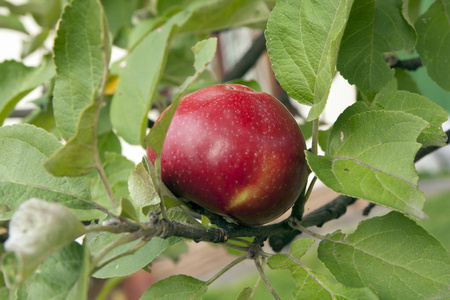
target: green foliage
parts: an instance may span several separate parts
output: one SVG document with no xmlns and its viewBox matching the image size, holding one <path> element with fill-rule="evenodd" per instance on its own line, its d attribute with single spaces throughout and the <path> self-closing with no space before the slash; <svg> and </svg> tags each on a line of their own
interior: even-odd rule
<svg viewBox="0 0 450 300">
<path fill-rule="evenodd" d="M 399 111 L 372 110 L 363 103 L 358 102 L 348 108 L 343 112 L 334 125 L 329 137 L 325 156 L 320 156 L 307 152 L 308 163 L 319 179 L 336 192 L 356 197 L 360 197 L 423 219 L 425 214 L 421 211 L 425 199 L 423 194 L 417 187 L 418 176 L 413 164 L 414 156 L 420 146 L 416 141 L 419 134 L 427 127 L 427 123 L 421 118 Z"/>
<path fill-rule="evenodd" d="M 41 300 L 54 299 L 66 299 L 65 295 L 71 291 L 76 283 L 78 278 L 81 274 L 85 258 L 83 252 L 83 247 L 76 242 L 72 242 L 58 251 L 54 253 L 40 265 L 39 272 L 37 272 L 23 285 L 19 289 L 17 293 L 19 299 L 31 299 Z"/>
<path fill-rule="evenodd" d="M 108 30 L 105 23 L 103 10 L 100 4 L 95 0 L 87 0 L 83 1 L 75 1 L 70 5 L 66 6 L 59 25 L 54 46 L 54 57 L 57 73 L 53 100 L 55 116 L 58 127 L 65 138 L 71 138 L 75 133 L 77 124 L 81 114 L 90 105 L 95 102 L 102 88 L 101 84 L 105 76 L 105 70 L 108 66 L 110 46 L 108 42 Z M 91 33 L 86 38 L 86 32 Z"/>
<path fill-rule="evenodd" d="M 141 299 L 217 299 L 218 295 L 239 299 L 264 299 L 276 293 L 283 299 L 444 299 L 450 297 L 450 260 L 448 250 L 448 194 L 428 201 L 418 187 L 419 176 L 413 165 L 417 151 L 445 146 L 449 142 L 441 124 L 447 121 L 450 104 L 449 1 L 305 0 L 161 0 L 157 1 L 119 0 L 28 0 L 21 4 L 0 0 L 0 27 L 16 31 L 24 36 L 20 57 L 45 53 L 39 66 L 31 67 L 20 61 L 0 61 L 0 125 L 33 90 L 36 109 L 18 124 L 0 128 L 0 227 L 8 226 L 8 240 L 2 245 L 0 299 L 86 299 L 91 285 L 90 278 L 121 278 L 147 268 L 159 258 L 170 258 L 175 263 L 186 250 L 186 240 L 224 242 L 238 258 L 206 282 L 180 273 L 153 284 L 143 295 Z M 226 57 L 226 41 L 220 38 L 220 31 L 244 26 L 265 31 L 267 52 L 276 78 L 290 97 L 311 108 L 301 127 L 313 150 L 306 153 L 311 172 L 328 187 L 340 194 L 365 199 L 395 211 L 361 222 L 355 232 L 344 234 L 339 227 L 330 235 L 320 236 L 300 227 L 297 220 L 254 228 L 231 224 L 223 225 L 220 218 L 188 206 L 168 189 L 162 180 L 160 157 L 152 164 L 146 157 L 137 165 L 122 154 L 124 142 L 146 148 L 148 144 L 160 156 L 171 120 L 184 94 L 220 82 L 210 71 L 217 53 Z M 318 130 L 332 83 L 337 70 L 358 89 L 358 101 L 347 108 L 327 130 Z M 255 260 L 260 276 L 225 289 L 211 284 L 224 273 L 246 258 Z M 319 243 L 304 237 L 291 243 L 289 253 L 269 254 L 259 244 L 274 232 L 285 232 L 292 227 L 314 236 Z M 164 110 L 170 103 L 171 107 L 148 134 L 148 117 L 150 109 Z M 419 59 L 424 66 L 413 72 L 389 59 L 404 61 L 411 57 Z M 31 35 L 23 21 L 25 16 L 33 19 L 40 28 Z M 267 87 L 247 78 L 233 80 L 260 90 Z M 125 56 L 110 62 L 112 47 L 125 49 Z M 343 213 L 330 206 L 321 209 L 334 216 Z M 51 52 L 44 46 L 52 36 L 56 36 Z M 82 244 L 73 241 L 85 233 Z M 325 153 L 317 154 L 318 144 Z"/>
<path fill-rule="evenodd" d="M 87 201 L 91 200 L 88 181 L 84 178 L 57 178 L 48 173 L 42 166 L 45 160 L 53 153 L 62 146 L 53 135 L 43 130 L 30 125 L 22 125 L 8 126 L 0 128 L 0 149 L 3 154 L 0 159 L 2 172 L 0 172 L 0 186 L 2 191 L 6 191 L 0 194 L 2 204 L 6 205 L 9 209 L 7 213 L 0 216 L 4 220 L 9 219 L 19 205 L 32 197 L 36 197 L 44 200 L 51 201 L 57 198 L 59 202 L 69 207 L 77 209 L 82 209 L 93 208 Z"/>
<path fill-rule="evenodd" d="M 400 50 L 409 51 L 413 49 L 416 42 L 416 34 L 414 29 L 405 17 L 402 7 L 403 1 L 399 0 L 393 1 L 359 0 L 355 0 L 342 40 L 337 63 L 337 68 L 341 73 L 350 83 L 355 84 L 365 95 L 372 95 L 380 91 L 393 77 L 394 73 L 385 62 L 383 58 L 383 53 Z"/>
<path fill-rule="evenodd" d="M 4 120 L 10 113 L 21 99 L 36 87 L 44 83 L 54 76 L 53 64 L 47 59 L 38 67 L 28 67 L 16 61 L 5 61 L 0 64 L 0 88 L 2 92 L 0 95 L 0 124 L 3 124 Z M 15 74 L 14 76 L 10 76 L 9 74 Z"/>
<path fill-rule="evenodd" d="M 202 299 L 202 295 L 207 291 L 204 287 L 204 282 L 189 276 L 183 275 L 176 275 L 160 281 L 153 285 L 142 295 L 141 299 L 144 300 L 163 299 L 172 300 L 197 299 Z"/>
<path fill-rule="evenodd" d="M 273 269 L 289 269 L 291 272 L 297 287 L 293 292 L 292 299 L 310 299 L 314 298 L 321 299 L 334 299 L 338 298 L 351 299 L 377 299 L 375 292 L 369 288 L 350 288 L 344 285 L 332 282 L 327 277 L 315 273 L 304 265 L 300 260 L 305 254 L 315 240 L 303 238 L 303 239 L 298 240 L 291 245 L 288 255 L 283 255 L 281 254 L 272 256 L 268 262 L 269 266 Z"/>
<path fill-rule="evenodd" d="M 338 50 L 353 1 L 349 0 L 324 1 L 279 1 L 273 11 L 267 25 L 266 35 L 268 51 L 277 79 L 290 96 L 302 103 L 313 106 L 306 120 L 310 121 L 317 119 L 324 109 L 334 75 Z M 309 42 L 312 47 L 305 47 Z"/>
<path fill-rule="evenodd" d="M 98 263 L 102 267 L 93 274 L 94 277 L 101 278 L 120 277 L 130 275 L 147 266 L 166 249 L 180 240 L 176 237 L 170 237 L 172 238 L 164 239 L 154 238 L 141 246 L 139 241 L 135 241 L 119 246 L 102 258 Z M 86 237 L 86 244 L 89 248 L 92 255 L 96 255 L 110 243 L 119 240 L 124 235 L 112 234 L 105 232 L 99 233 L 89 233 Z M 117 256 L 119 257 L 115 260 L 105 264 L 110 258 Z M 131 251 L 130 255 L 120 257 L 125 253 Z"/>
<path fill-rule="evenodd" d="M 396 212 L 392 212 L 385 216 L 373 218 L 361 223 L 353 234 L 346 235 L 338 231 L 332 234 L 321 242 L 318 251 L 319 257 L 328 267 L 338 281 L 351 287 L 363 287 L 369 284 L 374 288 L 382 299 L 412 298 L 437 298 L 444 299 L 449 297 L 450 293 L 449 289 L 450 279 L 449 275 L 450 265 L 450 256 L 442 244 L 414 222 L 406 217 Z"/>
<path fill-rule="evenodd" d="M 450 92 L 450 67 L 448 61 L 448 55 L 447 50 L 450 45 L 450 39 L 449 35 L 450 31 L 450 13 L 448 9 L 450 1 L 446 0 L 436 1 L 428 10 L 428 11 L 419 17 L 415 24 L 419 39 L 418 38 L 417 49 L 430 77 L 444 89 Z"/>
</svg>

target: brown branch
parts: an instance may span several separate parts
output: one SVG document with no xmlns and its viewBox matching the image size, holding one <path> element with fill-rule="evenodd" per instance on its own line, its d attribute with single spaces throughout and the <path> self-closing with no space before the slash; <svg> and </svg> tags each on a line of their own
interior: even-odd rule
<svg viewBox="0 0 450 300">
<path fill-rule="evenodd" d="M 396 56 L 390 56 L 388 60 L 388 64 L 390 65 L 390 68 L 399 68 L 401 69 L 410 71 L 414 71 L 423 66 L 422 63 L 421 58 L 419 57 L 408 59 L 403 60 L 399 60 Z"/>
<path fill-rule="evenodd" d="M 221 81 L 225 82 L 240 78 L 244 76 L 255 64 L 266 48 L 266 44 L 264 33 L 261 33 L 253 42 L 252 46 L 249 49 L 235 65 L 229 72 L 224 75 Z"/>
</svg>

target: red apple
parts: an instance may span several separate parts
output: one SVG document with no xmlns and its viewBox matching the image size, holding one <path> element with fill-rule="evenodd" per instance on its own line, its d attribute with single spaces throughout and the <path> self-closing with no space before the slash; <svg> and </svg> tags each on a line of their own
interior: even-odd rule
<svg viewBox="0 0 450 300">
<path fill-rule="evenodd" d="M 162 180 L 176 196 L 183 197 L 217 214 L 230 217 L 241 224 L 251 226 L 264 224 L 280 216 L 292 206 L 306 184 L 308 173 L 304 152 L 306 148 L 304 138 L 298 125 L 288 110 L 275 98 L 265 92 L 257 92 L 245 86 L 233 84 L 210 86 L 187 95 L 182 99 L 171 122 L 162 151 L 161 164 Z M 157 154 L 148 147 L 148 158 L 154 163 Z"/>
</svg>

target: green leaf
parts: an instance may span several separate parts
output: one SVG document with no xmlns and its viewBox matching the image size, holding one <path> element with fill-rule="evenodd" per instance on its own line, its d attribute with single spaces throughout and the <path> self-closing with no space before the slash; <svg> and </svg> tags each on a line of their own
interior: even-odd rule
<svg viewBox="0 0 450 300">
<path fill-rule="evenodd" d="M 124 198 L 122 198 L 120 202 L 120 211 L 119 216 L 122 217 L 130 219 L 136 222 L 140 222 L 139 219 L 138 214 L 134 205 L 128 199 Z"/>
<path fill-rule="evenodd" d="M 356 231 L 352 234 L 347 235 L 337 231 L 320 243 L 318 251 L 319 257 L 331 271 L 338 281 L 352 287 L 360 287 L 371 286 L 376 290 L 381 299 L 445 299 L 450 297 L 450 256 L 442 244 L 411 220 L 396 212 L 392 212 L 385 216 L 373 218 L 360 223 Z"/>
<path fill-rule="evenodd" d="M 253 289 L 249 287 L 245 287 L 240 293 L 236 299 L 237 300 L 248 300 L 253 299 L 254 290 Z"/>
<path fill-rule="evenodd" d="M 0 126 L 3 122 L 21 99 L 35 88 L 49 80 L 55 75 L 54 67 L 51 61 L 47 59 L 44 59 L 41 65 L 37 67 L 28 67 L 17 61 L 5 61 L 0 64 L 0 90 L 2 91 L 0 94 Z"/>
<path fill-rule="evenodd" d="M 154 284 L 142 295 L 141 300 L 182 300 L 186 299 L 187 300 L 202 299 L 204 294 L 206 290 L 205 282 L 189 276 L 185 275 L 176 275 L 159 281 Z"/>
<path fill-rule="evenodd" d="M 42 129 L 26 124 L 0 127 L 0 151 L 2 154 L 0 157 L 0 192 L 0 202 L 14 209 L 7 213 L 0 215 L 0 219 L 5 220 L 10 218 L 15 209 L 22 203 L 30 198 L 34 197 L 49 201 L 58 201 L 68 207 L 80 209 L 91 209 L 94 207 L 87 202 L 91 199 L 89 189 L 89 185 L 86 178 L 58 178 L 51 175 L 42 167 L 43 162 L 55 151 L 62 146 L 53 135 Z"/>
<path fill-rule="evenodd" d="M 395 92 L 380 93 L 375 97 L 374 102 L 376 106 L 379 106 L 385 110 L 401 111 L 420 117 L 430 124 L 422 131 L 417 140 L 423 147 L 434 146 L 446 146 L 447 137 L 442 128 L 442 124 L 448 120 L 448 116 L 442 107 L 425 97 L 417 94 L 410 93 L 406 91 L 393 91 Z"/>
<path fill-rule="evenodd" d="M 102 162 L 105 162 L 107 153 L 114 153 L 119 154 L 122 152 L 122 148 L 121 143 L 119 139 L 116 134 L 112 131 L 110 131 L 106 133 L 98 136 L 98 140 L 97 145 L 98 149 L 99 157 Z"/>
<path fill-rule="evenodd" d="M 56 176 L 80 176 L 90 173 L 94 168 L 101 169 L 97 141 L 97 124 L 101 108 L 103 90 L 107 81 L 108 67 L 111 48 L 108 31 L 101 4 L 96 0 L 78 0 L 67 6 L 59 26 L 58 36 L 55 42 L 55 62 L 57 66 L 57 76 L 54 94 L 54 106 L 55 118 L 59 128 L 63 134 L 70 136 L 73 134 L 72 129 L 76 126 L 75 135 L 60 149 L 51 156 L 44 164 L 45 168 L 52 174 Z M 89 19 L 84 22 L 79 20 L 87 17 Z M 90 33 L 86 39 L 86 32 Z"/>
<path fill-rule="evenodd" d="M 423 64 L 426 68 L 429 75 L 439 86 L 448 91 L 450 91 L 450 54 L 448 50 L 450 47 L 450 0 L 441 0 L 435 2 L 428 10 L 428 11 L 419 17 L 415 24 L 418 36 L 417 50 L 420 55 Z"/>
<path fill-rule="evenodd" d="M 18 298 L 22 300 L 46 300 L 50 299 L 55 300 L 61 300 L 66 299 L 67 294 L 77 281 L 82 272 L 85 256 L 82 246 L 76 242 L 72 242 L 51 255 L 40 265 L 38 271 L 18 289 Z"/>
<path fill-rule="evenodd" d="M 132 274 L 151 263 L 156 258 L 165 250 L 172 245 L 178 242 L 181 239 L 177 237 L 170 237 L 166 239 L 158 238 L 153 238 L 140 248 L 135 250 L 135 246 L 142 241 L 136 241 L 119 246 L 107 254 L 99 263 L 102 264 L 111 258 L 125 253 L 131 251 L 130 255 L 124 256 L 113 261 L 107 264 L 92 275 L 97 278 L 105 278 L 127 276 Z M 90 233 L 86 235 L 86 244 L 94 255 L 111 242 L 114 241 L 123 236 L 122 234 L 113 234 L 105 232 L 99 233 Z"/>
<path fill-rule="evenodd" d="M 131 25 L 131 20 L 133 15 L 138 7 L 138 0 L 130 0 L 126 1 L 120 0 L 101 0 L 108 22 L 108 25 L 113 37 L 115 37 L 121 28 L 127 25 Z"/>
<path fill-rule="evenodd" d="M 54 45 L 54 58 L 57 74 L 53 99 L 55 117 L 58 127 L 65 138 L 69 138 L 74 135 L 82 113 L 97 100 L 102 92 L 105 76 L 109 64 L 110 47 L 108 39 L 108 32 L 102 7 L 98 0 L 77 0 L 66 6 L 59 25 Z"/>
<path fill-rule="evenodd" d="M 7 277 L 9 285 L 13 286 L 21 283 L 29 277 L 33 273 L 40 263 L 52 253 L 76 238 L 85 233 L 85 228 L 71 210 L 59 204 L 50 203 L 36 198 L 32 198 L 20 205 L 20 206 L 14 214 L 9 225 L 9 237 L 5 244 L 5 249 L 7 252 L 7 256 L 14 255 L 16 261 L 12 265 Z"/>
<path fill-rule="evenodd" d="M 211 38 L 197 43 L 193 50 L 195 58 L 194 67 L 196 71 L 194 75 L 187 78 L 176 95 L 170 109 L 165 112 L 164 117 L 160 119 L 158 123 L 154 125 L 148 136 L 146 138 L 146 143 L 160 156 L 162 150 L 165 137 L 170 125 L 170 123 L 173 117 L 184 92 L 206 68 L 213 59 L 217 45 L 217 38 Z M 157 171 L 158 173 L 158 166 Z"/>
<path fill-rule="evenodd" d="M 15 30 L 26 34 L 28 33 L 22 23 L 18 15 L 12 14 L 8 14 L 10 15 L 0 15 L 0 28 Z"/>
<path fill-rule="evenodd" d="M 129 55 L 126 61 L 126 67 L 121 73 L 117 89 L 114 96 L 111 108 L 111 121 L 119 136 L 129 143 L 135 145 L 140 145 L 144 146 L 144 138 L 147 127 L 147 116 L 152 104 L 156 89 L 165 65 L 167 54 L 168 44 L 172 36 L 177 29 L 185 23 L 190 16 L 189 12 L 183 11 L 173 16 L 167 23 L 152 31 L 146 36 L 141 41 L 133 50 Z"/>
<path fill-rule="evenodd" d="M 355 84 L 363 93 L 369 96 L 374 94 L 381 90 L 394 77 L 394 71 L 385 63 L 383 53 L 400 50 L 410 51 L 414 48 L 416 41 L 416 34 L 413 28 L 405 18 L 402 12 L 402 0 L 383 1 L 377 0 L 355 0 L 350 15 L 342 40 L 337 63 L 337 68 L 341 73 L 351 84 Z"/>
<path fill-rule="evenodd" d="M 332 282 L 325 276 L 315 273 L 301 262 L 301 259 L 311 246 L 314 240 L 305 238 L 294 241 L 290 248 L 289 255 L 278 254 L 269 258 L 268 265 L 273 269 L 289 269 L 291 272 L 297 287 L 293 292 L 293 299 L 356 299 L 379 299 L 374 292 L 368 288 L 351 288 L 341 284 Z"/>
<path fill-rule="evenodd" d="M 25 58 L 26 57 L 41 47 L 42 47 L 50 32 L 50 30 L 48 29 L 43 29 L 41 32 L 36 35 L 31 37 L 27 40 L 26 39 L 23 43 L 21 54 L 21 58 Z"/>
<path fill-rule="evenodd" d="M 204 32 L 208 33 L 227 28 L 244 26 L 264 22 L 268 19 L 270 12 L 270 8 L 264 1 L 256 0 L 248 0 L 244 1 L 240 0 L 199 0 L 187 2 L 187 7 L 179 7 L 193 12 L 192 16 L 184 26 L 180 28 L 180 32 Z"/>
<path fill-rule="evenodd" d="M 150 175 L 146 170 L 143 165 L 143 163 L 139 163 L 135 170 L 131 174 L 128 181 L 128 187 L 130 194 L 130 196 L 134 203 L 140 208 L 146 207 L 146 206 L 159 204 L 161 200 L 160 199 L 156 191 Z"/>
<path fill-rule="evenodd" d="M 44 166 L 47 171 L 55 176 L 66 176 L 73 177 L 85 175 L 89 173 L 100 164 L 96 140 L 97 140 L 97 134 L 95 128 L 95 124 L 98 118 L 99 104 L 94 104 L 89 106 L 83 111 L 78 124 L 76 134 L 62 147 L 52 154 L 44 164 Z"/>
<path fill-rule="evenodd" d="M 423 119 L 400 111 L 379 111 L 369 110 L 365 104 L 358 102 L 345 110 L 335 123 L 329 137 L 326 156 L 318 156 L 307 152 L 308 163 L 318 178 L 327 186 L 339 193 L 368 200 L 411 215 L 420 218 L 426 217 L 422 211 L 424 196 L 417 186 L 418 176 L 413 163 L 415 155 L 420 146 L 416 141 L 419 134 L 429 125 Z"/>
<path fill-rule="evenodd" d="M 277 79 L 289 95 L 301 103 L 312 106 L 306 121 L 314 120 L 319 117 L 325 106 L 335 72 L 337 55 L 341 40 L 353 1 L 349 0 L 305 1 L 286 0 L 278 2 L 273 10 L 267 25 L 266 37 L 269 56 Z"/>
</svg>

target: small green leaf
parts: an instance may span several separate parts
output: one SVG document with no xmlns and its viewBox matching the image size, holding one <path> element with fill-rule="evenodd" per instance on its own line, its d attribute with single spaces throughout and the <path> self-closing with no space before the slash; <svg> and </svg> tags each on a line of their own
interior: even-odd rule
<svg viewBox="0 0 450 300">
<path fill-rule="evenodd" d="M 0 28 L 15 30 L 26 34 L 28 33 L 22 23 L 18 15 L 12 14 L 8 14 L 10 15 L 0 15 Z"/>
<path fill-rule="evenodd" d="M 340 47 L 337 63 L 337 68 L 341 73 L 351 84 L 355 84 L 363 93 L 369 96 L 374 94 L 381 90 L 394 77 L 394 71 L 385 63 L 383 55 L 386 52 L 390 52 L 399 50 L 410 51 L 414 48 L 416 41 L 416 34 L 413 27 L 408 23 L 403 14 L 403 9 L 402 0 L 385 1 L 375 0 L 355 0 L 350 15 Z"/>
<path fill-rule="evenodd" d="M 110 52 L 110 46 L 108 38 L 108 32 L 102 7 L 98 0 L 76 0 L 66 6 L 59 25 L 54 45 L 54 58 L 57 74 L 53 102 L 56 121 L 61 132 L 66 139 L 74 135 L 82 113 L 97 100 L 102 91 L 102 83 L 105 79 L 105 71 L 108 67 Z"/>
<path fill-rule="evenodd" d="M 122 198 L 120 204 L 120 211 L 119 216 L 122 217 L 130 219 L 136 222 L 139 222 L 139 218 L 135 208 L 133 204 L 128 199 L 124 198 Z"/>
<path fill-rule="evenodd" d="M 18 299 L 48 300 L 51 299 L 67 299 L 66 296 L 77 284 L 77 280 L 82 276 L 86 256 L 81 245 L 75 242 L 72 242 L 51 255 L 41 264 L 36 272 L 26 281 L 22 284 L 18 291 Z M 84 298 L 76 298 L 80 300 Z"/>
<path fill-rule="evenodd" d="M 206 291 L 206 287 L 205 282 L 189 276 L 185 275 L 176 275 L 159 281 L 154 284 L 142 295 L 141 300 L 157 300 L 161 299 L 170 300 L 188 300 L 202 299 Z"/>
<path fill-rule="evenodd" d="M 14 214 L 9 225 L 9 237 L 5 244 L 5 250 L 16 256 L 15 274 L 8 275 L 9 285 L 13 286 L 21 283 L 31 275 L 42 261 L 52 253 L 76 238 L 85 233 L 85 229 L 83 225 L 71 210 L 59 204 L 55 204 L 33 198 L 20 205 L 20 206 Z"/>
<path fill-rule="evenodd" d="M 341 284 L 332 282 L 325 276 L 315 273 L 304 265 L 301 261 L 301 259 L 309 249 L 314 241 L 315 240 L 304 238 L 296 241 L 292 244 L 288 255 L 277 254 L 269 258 L 268 265 L 273 269 L 289 269 L 291 272 L 297 287 L 293 292 L 293 299 L 356 299 L 378 299 L 374 291 L 368 288 L 351 288 Z"/>
<path fill-rule="evenodd" d="M 237 300 L 249 300 L 253 299 L 253 295 L 254 291 L 253 289 L 249 287 L 245 287 L 240 293 L 236 299 Z"/>
<path fill-rule="evenodd" d="M 0 64 L 0 126 L 3 122 L 21 99 L 35 88 L 49 80 L 55 75 L 54 66 L 50 60 L 44 59 L 41 65 L 37 67 L 28 67 L 19 62 L 13 61 L 5 61 Z"/>
<path fill-rule="evenodd" d="M 450 91 L 450 54 L 448 50 L 450 47 L 450 0 L 440 0 L 433 3 L 427 12 L 420 16 L 417 20 L 415 25 L 418 35 L 417 50 L 421 58 L 422 62 L 426 68 L 429 75 L 439 86 L 448 91 Z"/>
<path fill-rule="evenodd" d="M 434 146 L 446 146 L 447 137 L 442 128 L 442 124 L 448 120 L 448 116 L 444 109 L 434 102 L 423 96 L 405 91 L 393 91 L 395 92 L 379 93 L 374 100 L 375 106 L 380 106 L 383 110 L 401 111 L 420 117 L 430 124 L 422 131 L 417 140 L 423 147 Z"/>
<path fill-rule="evenodd" d="M 147 116 L 152 104 L 156 89 L 165 65 L 167 54 L 169 41 L 177 28 L 183 25 L 190 16 L 189 12 L 183 11 L 173 16 L 167 23 L 152 31 L 140 41 L 128 56 L 125 69 L 121 73 L 117 89 L 114 96 L 111 108 L 111 121 L 119 136 L 129 143 L 135 145 L 144 145 L 144 138 L 147 127 Z"/>
<path fill-rule="evenodd" d="M 360 223 L 356 231 L 352 234 L 347 235 L 337 231 L 320 243 L 318 251 L 320 260 L 324 262 L 338 281 L 351 287 L 360 287 L 371 286 L 376 290 L 381 299 L 445 299 L 450 297 L 450 256 L 442 244 L 411 220 L 397 212 L 392 212 L 385 216 L 376 217 Z"/>
<path fill-rule="evenodd" d="M 313 120 L 319 117 L 325 106 L 335 72 L 337 54 L 353 0 L 300 1 L 287 0 L 278 1 L 270 16 L 267 26 L 266 36 L 268 52 L 277 79 L 289 95 L 301 103 L 312 106 L 308 116 L 307 121 Z"/>
<path fill-rule="evenodd" d="M 131 251 L 130 255 L 124 256 L 113 261 L 107 264 L 92 275 L 97 278 L 106 278 L 126 276 L 130 275 L 149 264 L 170 246 L 178 242 L 181 239 L 177 237 L 171 237 L 166 239 L 158 238 L 153 238 L 140 248 L 135 250 L 135 246 L 142 241 L 136 241 L 125 244 L 116 248 L 107 254 L 99 263 L 101 264 L 112 257 Z M 90 233 L 86 235 L 86 244 L 94 255 L 108 244 L 123 236 L 122 234 L 113 234 L 105 232 L 99 233 Z"/>
<path fill-rule="evenodd" d="M 418 218 L 424 218 L 425 214 L 421 211 L 425 199 L 423 194 L 417 187 L 418 176 L 413 164 L 415 155 L 420 146 L 416 141 L 419 134 L 429 125 L 423 119 L 400 111 L 388 111 L 372 110 L 362 103 L 358 102 L 348 108 L 343 112 L 334 125 L 329 137 L 326 156 L 318 156 L 308 152 L 307 156 L 308 164 L 319 179 L 327 186 L 339 193 L 368 200 L 387 207 L 407 213 Z"/>
<path fill-rule="evenodd" d="M 42 47 L 50 32 L 50 30 L 48 29 L 43 29 L 41 32 L 36 35 L 31 37 L 27 40 L 26 39 L 23 43 L 21 54 L 21 58 L 25 58 L 26 57 L 41 47 Z"/>
<path fill-rule="evenodd" d="M 98 136 L 97 148 L 98 148 L 99 157 L 102 162 L 105 162 L 107 153 L 114 153 L 118 154 L 122 153 L 122 148 L 120 140 L 115 133 L 112 130 L 108 132 Z"/>
<path fill-rule="evenodd" d="M 5 220 L 10 218 L 15 209 L 22 203 L 28 199 L 34 197 L 49 201 L 57 200 L 66 206 L 79 209 L 91 209 L 94 207 L 87 202 L 91 199 L 89 189 L 89 185 L 86 178 L 57 178 L 46 172 L 42 165 L 45 160 L 55 151 L 62 146 L 53 135 L 32 125 L 21 124 L 19 125 L 0 127 L 0 151 L 2 154 L 0 157 L 0 190 L 3 191 L 0 195 L 0 202 L 12 208 L 13 210 L 4 214 L 0 215 L 0 219 Z"/>
<path fill-rule="evenodd" d="M 143 163 L 139 163 L 137 167 L 131 174 L 128 181 L 128 185 L 130 196 L 133 201 L 138 207 L 142 208 L 146 206 L 159 204 L 161 200 L 159 198 L 152 181 L 150 174 L 146 170 L 143 165 Z"/>
</svg>

